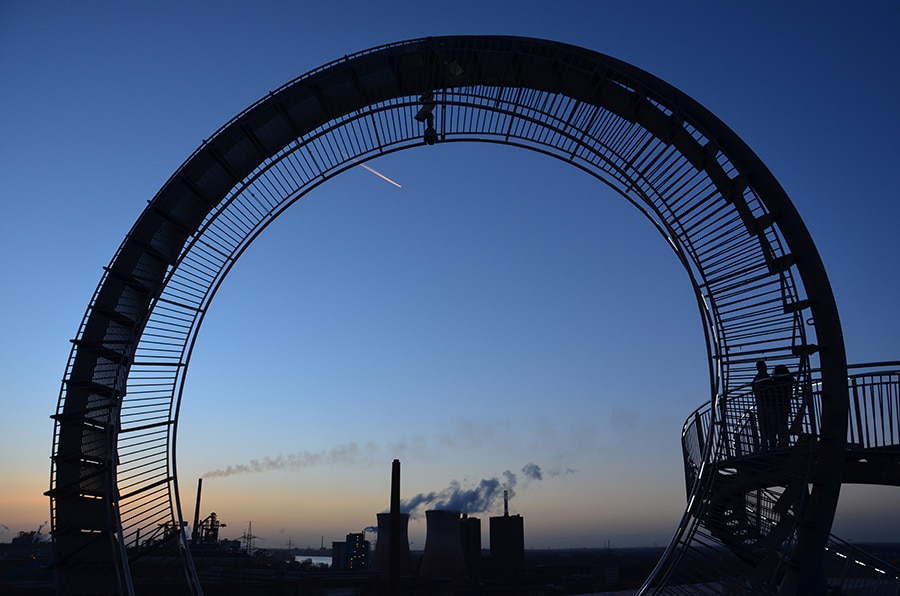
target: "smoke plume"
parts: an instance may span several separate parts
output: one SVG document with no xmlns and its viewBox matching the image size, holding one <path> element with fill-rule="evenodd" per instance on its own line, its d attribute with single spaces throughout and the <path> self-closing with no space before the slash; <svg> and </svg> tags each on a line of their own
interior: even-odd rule
<svg viewBox="0 0 900 596">
<path fill-rule="evenodd" d="M 49 542 L 52 538 L 50 534 L 42 534 L 42 532 L 50 523 L 46 521 L 39 525 L 37 530 L 32 539 L 32 541 L 36 543 L 40 543 Z"/>
<path fill-rule="evenodd" d="M 295 470 L 325 464 L 350 464 L 357 463 L 363 460 L 368 460 L 371 456 L 369 452 L 362 449 L 355 443 L 341 444 L 329 450 L 323 450 L 315 452 L 305 451 L 285 456 L 279 455 L 273 458 L 267 456 L 260 460 L 254 459 L 245 464 L 237 464 L 213 470 L 203 474 L 203 478 L 219 478 L 278 470 Z"/>
<path fill-rule="evenodd" d="M 522 472 L 528 479 L 540 481 L 543 477 L 541 469 L 539 465 L 532 463 L 528 463 L 522 468 Z"/>
<path fill-rule="evenodd" d="M 515 473 L 507 470 L 502 473 L 502 479 L 497 477 L 483 479 L 475 486 L 465 487 L 457 480 L 451 481 L 447 487 L 440 491 L 418 494 L 401 502 L 401 512 L 409 513 L 412 518 L 419 518 L 425 510 L 432 509 L 457 511 L 468 514 L 480 514 L 501 510 L 504 490 L 510 500 L 515 496 L 515 489 L 518 480 Z M 573 469 L 556 466 L 544 472 L 539 465 L 531 462 L 520 469 L 526 481 L 525 486 L 531 481 L 541 481 L 545 476 L 552 477 L 574 473 Z"/>
<path fill-rule="evenodd" d="M 419 517 L 422 511 L 427 509 L 450 510 L 470 514 L 484 513 L 496 510 L 502 505 L 503 491 L 507 491 L 508 498 L 512 498 L 515 494 L 514 488 L 517 482 L 517 476 L 508 469 L 502 473 L 503 479 L 495 477 L 481 480 L 476 486 L 465 489 L 459 481 L 454 480 L 444 489 L 438 492 L 422 493 L 401 502 L 401 512 L 409 513 L 411 517 Z"/>
<path fill-rule="evenodd" d="M 555 466 L 549 470 L 545 471 L 538 465 L 534 463 L 527 463 L 521 470 L 526 479 L 529 480 L 539 481 L 543 480 L 544 476 L 553 477 L 575 473 L 574 469 L 566 467 Z"/>
</svg>

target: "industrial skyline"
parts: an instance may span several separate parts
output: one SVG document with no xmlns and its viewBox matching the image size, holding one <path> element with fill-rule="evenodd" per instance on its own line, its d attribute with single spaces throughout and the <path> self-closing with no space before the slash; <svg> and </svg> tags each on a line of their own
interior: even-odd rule
<svg viewBox="0 0 900 596">
<path fill-rule="evenodd" d="M 679 434 L 683 420 L 709 396 L 701 328 L 687 281 L 665 244 L 632 207 L 581 173 L 520 149 L 467 145 L 426 147 L 380 158 L 366 164 L 403 188 L 356 167 L 317 190 L 262 235 L 234 269 L 206 319 L 189 375 L 179 431 L 178 465 L 186 517 L 196 476 L 208 478 L 206 499 L 237 534 L 249 520 L 270 545 L 335 539 L 374 523 L 372 512 L 386 503 L 383 466 L 396 457 L 405 460 L 408 503 L 438 503 L 464 493 L 496 512 L 498 489 L 516 490 L 510 506 L 529 510 L 528 546 L 650 545 L 666 543 L 685 505 Z M 789 192 L 823 256 L 841 311 L 850 362 L 898 359 L 897 282 L 891 276 L 900 245 L 893 228 L 900 214 L 889 173 L 899 154 L 890 140 L 900 123 L 884 101 L 894 94 L 900 48 L 890 26 L 899 16 L 895 5 L 875 2 L 864 7 L 761 7 L 579 6 L 585 15 L 547 14 L 535 3 L 462 10 L 437 24 L 408 3 L 385 9 L 317 7 L 317 14 L 270 2 L 251 15 L 233 6 L 209 12 L 172 4 L 138 9 L 100 3 L 76 10 L 61 3 L 48 13 L 24 5 L 0 7 L 0 58 L 5 79 L 14 83 L 4 101 L 1 170 L 5 181 L 4 270 L 14 289 L 4 296 L 3 411 L 8 428 L 2 439 L 4 487 L 0 492 L 0 542 L 41 525 L 49 516 L 46 498 L 53 411 L 69 343 L 101 272 L 139 212 L 181 161 L 224 122 L 265 93 L 311 68 L 372 45 L 431 34 L 482 31 L 556 39 L 616 56 L 677 85 L 733 127 L 762 158 Z M 833 531 L 852 540 L 894 540 L 900 533 L 896 488 L 847 487 Z M 413 520 L 409 537 L 422 544 L 425 522 Z M 850 79 L 888 90 L 872 98 Z"/>
</svg>

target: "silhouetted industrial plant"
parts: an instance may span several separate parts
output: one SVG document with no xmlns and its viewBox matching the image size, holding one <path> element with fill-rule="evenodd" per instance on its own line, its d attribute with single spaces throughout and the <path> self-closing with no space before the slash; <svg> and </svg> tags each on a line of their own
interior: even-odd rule
<svg viewBox="0 0 900 596">
<path fill-rule="evenodd" d="M 408 533 L 409 513 L 400 510 L 400 461 L 394 459 L 392 468 L 390 511 L 377 514 L 377 539 L 373 556 L 369 565 L 369 543 L 364 532 L 347 534 L 345 542 L 333 542 L 331 568 L 335 570 L 371 571 L 386 578 L 392 592 L 407 591 L 418 594 L 423 588 L 421 581 L 431 580 L 438 583 L 511 579 L 524 572 L 525 548 L 523 518 L 519 515 L 509 516 L 508 495 L 504 490 L 504 515 L 490 518 L 490 549 L 488 557 L 483 556 L 480 519 L 459 511 L 443 509 L 425 510 L 427 529 L 424 551 L 414 559 L 409 546 Z"/>
<path fill-rule="evenodd" d="M 257 593 L 300 594 L 428 594 L 483 593 L 514 594 L 532 590 L 546 584 L 583 588 L 636 586 L 661 553 L 654 551 L 645 552 L 635 571 L 621 573 L 617 563 L 621 556 L 607 549 L 598 553 L 606 565 L 602 571 L 594 570 L 573 580 L 572 555 L 564 565 L 552 551 L 531 551 L 532 565 L 526 563 L 524 520 L 520 514 L 509 515 L 509 491 L 503 491 L 503 515 L 490 517 L 489 549 L 482 548 L 482 519 L 457 510 L 431 509 L 425 511 L 426 539 L 423 551 L 411 551 L 408 535 L 410 512 L 400 510 L 404 502 L 401 496 L 400 460 L 392 461 L 389 510 L 376 514 L 377 526 L 346 534 L 345 540 L 332 542 L 330 550 L 322 546 L 318 549 L 273 549 L 254 551 L 251 525 L 239 540 L 219 539 L 219 529 L 227 526 L 213 512 L 201 518 L 202 479 L 198 481 L 193 523 L 190 532 L 195 565 L 206 594 L 231 594 L 241 585 Z M 578 551 L 575 565 L 592 567 L 598 559 L 593 551 Z M 153 548 L 157 543 L 155 538 L 135 544 L 134 548 Z M 150 562 L 160 557 L 146 557 L 143 569 L 149 573 L 153 567 Z M 374 550 L 367 533 L 375 533 Z M 320 561 L 330 554 L 330 565 Z M 628 554 L 634 567 L 635 551 Z M 313 564 L 313 555 L 321 562 Z"/>
</svg>

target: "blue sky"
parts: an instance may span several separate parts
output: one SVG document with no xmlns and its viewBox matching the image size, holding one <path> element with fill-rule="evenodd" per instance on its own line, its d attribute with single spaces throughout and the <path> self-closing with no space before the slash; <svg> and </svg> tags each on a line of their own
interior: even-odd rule
<svg viewBox="0 0 900 596">
<path fill-rule="evenodd" d="M 278 469 L 208 478 L 203 499 L 237 537 L 250 520 L 269 546 L 334 540 L 369 525 L 387 505 L 391 458 L 403 460 L 404 497 L 441 490 L 454 481 L 467 488 L 511 470 L 518 478 L 511 509 L 525 516 L 528 546 L 665 544 L 681 514 L 684 495 L 679 440 L 680 424 L 708 395 L 701 327 L 686 276 L 663 241 L 629 204 L 582 173 L 525 150 L 456 143 L 405 151 L 368 164 L 403 185 L 398 189 L 361 168 L 353 168 L 298 202 L 257 240 L 229 275 L 204 323 L 187 383 L 179 448 L 179 475 L 189 504 L 199 475 L 270 458 Z M 498 34 L 540 37 L 579 45 L 628 61 L 681 88 L 726 122 L 759 154 L 791 196 L 818 245 L 835 290 L 851 363 L 900 359 L 898 202 L 893 173 L 897 164 L 900 4 L 879 1 L 862 3 L 566 2 L 459 2 L 449 5 L 346 3 L 196 3 L 1 3 L 0 13 L 2 262 L 6 290 L 2 295 L 0 475 L 0 541 L 45 522 L 53 413 L 70 345 L 100 274 L 147 201 L 202 141 L 253 101 L 310 69 L 347 54 L 392 41 L 442 34 Z M 855 540 L 900 538 L 897 489 L 845 488 L 834 533 Z M 540 481 L 521 472 L 531 462 L 545 471 Z M 424 541 L 424 524 L 413 523 L 411 539 Z"/>
</svg>

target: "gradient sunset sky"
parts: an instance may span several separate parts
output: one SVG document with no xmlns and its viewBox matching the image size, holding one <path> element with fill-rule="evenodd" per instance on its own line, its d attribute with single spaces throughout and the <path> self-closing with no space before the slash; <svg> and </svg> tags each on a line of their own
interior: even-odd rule
<svg viewBox="0 0 900 596">
<path fill-rule="evenodd" d="M 515 484 L 510 511 L 524 515 L 527 547 L 635 546 L 667 543 L 685 507 L 680 435 L 684 419 L 709 396 L 701 323 L 687 277 L 665 242 L 629 203 L 580 171 L 523 149 L 461 143 L 402 151 L 367 164 L 402 187 L 355 167 L 299 201 L 258 239 L 229 275 L 203 325 L 187 380 L 179 433 L 179 476 L 188 519 L 198 478 L 204 476 L 204 515 L 214 510 L 228 526 L 222 536 L 238 537 L 251 521 L 261 547 L 329 543 L 375 523 L 375 514 L 388 507 L 391 459 L 402 460 L 404 499 L 446 489 Z M 892 1 L 797 3 L 773 2 L 259 2 L 0 2 L 0 199 L 3 205 L 0 370 L 0 542 L 49 519 L 49 465 L 54 413 L 70 345 L 102 271 L 136 218 L 177 167 L 222 124 L 271 90 L 331 60 L 381 44 L 432 35 L 491 34 L 537 37 L 579 45 L 625 60 L 679 87 L 732 127 L 767 164 L 792 198 L 817 243 L 836 294 L 850 363 L 900 360 L 898 189 L 900 121 L 900 3 Z M 900 488 L 845 487 L 833 533 L 852 540 L 900 540 Z M 424 545 L 424 519 L 410 526 L 413 547 Z"/>
</svg>

